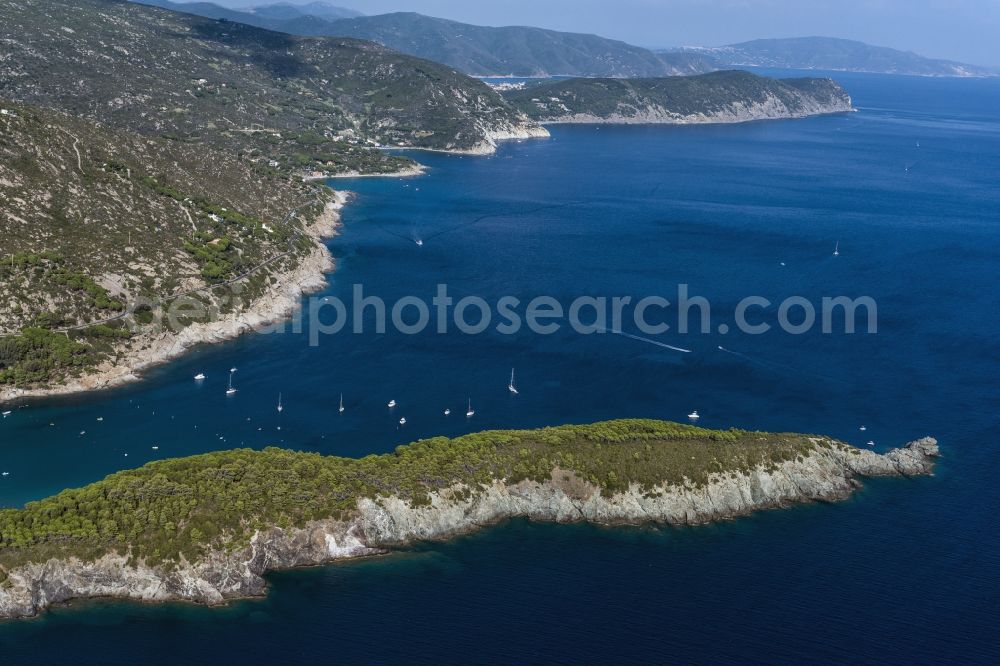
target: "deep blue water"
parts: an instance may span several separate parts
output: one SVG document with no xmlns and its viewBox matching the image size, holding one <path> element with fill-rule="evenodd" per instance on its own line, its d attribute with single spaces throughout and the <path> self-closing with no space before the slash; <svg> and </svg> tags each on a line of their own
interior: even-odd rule
<svg viewBox="0 0 1000 666">
<path fill-rule="evenodd" d="M 349 300 L 353 284 L 390 301 L 412 294 L 429 300 L 442 282 L 456 298 L 551 295 L 568 304 L 575 296 L 675 296 L 678 282 L 713 302 L 711 334 L 667 332 L 656 340 L 692 350 L 687 355 L 615 335 L 459 334 L 339 333 L 308 346 L 308 331 L 253 336 L 193 353 L 126 389 L 23 406 L 0 424 L 0 505 L 17 505 L 152 459 L 224 448 L 273 444 L 351 456 L 384 451 L 421 436 L 636 416 L 677 419 L 698 408 L 704 425 L 825 433 L 882 450 L 930 433 L 940 439 L 944 455 L 935 478 L 875 480 L 849 502 L 766 513 L 729 524 L 693 529 L 610 529 L 513 523 L 444 544 L 427 544 L 390 557 L 273 576 L 270 597 L 221 609 L 90 602 L 54 610 L 33 622 L 0 624 L 2 662 L 193 662 L 261 658 L 322 659 L 607 659 L 926 662 L 949 656 L 984 662 L 1000 660 L 994 628 L 1000 591 L 998 456 L 1000 219 L 1000 82 L 838 74 L 862 112 L 797 121 L 702 127 L 557 127 L 550 140 L 507 144 L 491 159 L 417 154 L 432 170 L 422 179 L 339 182 L 358 193 L 332 246 L 339 263 L 326 296 Z M 878 334 L 719 334 L 738 300 L 750 294 L 778 302 L 789 296 L 872 296 L 878 303 Z M 224 396 L 226 369 L 237 365 L 237 396 Z M 517 366 L 520 396 L 508 395 L 510 367 Z M 471 420 L 459 416 L 470 397 L 477 412 Z M 200 370 L 210 375 L 201 387 L 190 380 Z M 774 308 L 753 318 L 774 322 Z M 286 410 L 273 409 L 280 390 Z M 335 412 L 342 391 L 347 412 Z"/>
</svg>

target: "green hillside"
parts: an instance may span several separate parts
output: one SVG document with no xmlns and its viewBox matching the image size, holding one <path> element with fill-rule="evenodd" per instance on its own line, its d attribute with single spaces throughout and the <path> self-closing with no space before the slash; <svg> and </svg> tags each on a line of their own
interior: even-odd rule
<svg viewBox="0 0 1000 666">
<path fill-rule="evenodd" d="M 375 44 L 349 39 L 310 39 L 114 0 L 0 0 L 0 23 L 9 37 L 0 42 L 0 97 L 63 110 L 139 133 L 229 149 L 256 150 L 273 157 L 306 155 L 318 152 L 336 152 L 335 140 L 447 149 L 466 149 L 480 144 L 491 128 L 517 125 L 522 119 L 485 85 L 438 64 L 397 53 Z"/>
<path fill-rule="evenodd" d="M 830 79 L 772 79 L 741 71 L 724 71 L 695 76 L 642 79 L 572 79 L 548 82 L 504 93 L 507 99 L 533 119 L 551 122 L 581 117 L 599 120 L 666 122 L 684 122 L 689 119 L 711 121 L 715 117 L 722 121 L 745 112 L 746 119 L 753 119 L 755 105 L 762 117 L 790 117 L 815 113 L 850 110 L 851 99 L 842 88 Z"/>
<path fill-rule="evenodd" d="M 835 446 L 827 441 L 800 435 L 708 430 L 664 421 L 626 420 L 584 425 L 517 431 L 489 431 L 450 439 L 439 437 L 398 447 L 394 453 L 351 459 L 277 449 L 225 451 L 151 463 L 138 469 L 119 472 L 84 488 L 69 490 L 19 509 L 0 510 L 0 572 L 24 562 L 73 555 L 96 557 L 112 549 L 157 561 L 185 556 L 193 562 L 205 547 L 242 547 L 255 530 L 276 526 L 302 526 L 306 521 L 350 516 L 360 497 L 397 496 L 418 504 L 428 501 L 428 493 L 464 482 L 471 493 L 494 480 L 548 480 L 556 468 L 566 475 L 575 475 L 609 493 L 625 490 L 633 483 L 651 491 L 662 484 L 705 483 L 710 473 L 734 472 L 772 466 L 807 454 L 818 446 Z"/>
<path fill-rule="evenodd" d="M 548 76 L 555 75 L 624 77 L 693 74 L 710 71 L 716 68 L 713 60 L 694 53 L 654 53 L 647 49 L 596 35 L 564 32 L 525 26 L 494 27 L 473 25 L 409 12 L 404 12 L 336 19 L 307 14 L 303 11 L 239 11 L 204 2 L 184 3 L 167 0 L 142 0 L 150 4 L 213 18 L 221 18 L 297 35 L 349 37 L 377 42 L 400 52 L 442 63 L 466 73 L 483 76 Z"/>
<path fill-rule="evenodd" d="M 217 303 L 210 291 L 193 295 L 226 311 L 243 307 L 260 295 L 272 276 L 291 268 L 312 243 L 294 242 L 302 222 L 316 216 L 331 192 L 288 178 L 282 170 L 245 159 L 234 153 L 107 128 L 57 112 L 0 101 L 0 226 L 3 230 L 3 254 L 0 259 L 0 385 L 44 386 L 67 375 L 78 375 L 129 342 L 131 326 L 142 326 L 151 315 L 143 311 L 119 320 L 137 300 L 154 301 L 163 296 L 222 283 L 269 259 L 292 250 L 284 259 L 270 263 L 225 295 L 238 300 Z M 286 219 L 287 211 L 301 205 L 301 218 Z M 115 318 L 109 325 L 87 325 Z"/>
</svg>

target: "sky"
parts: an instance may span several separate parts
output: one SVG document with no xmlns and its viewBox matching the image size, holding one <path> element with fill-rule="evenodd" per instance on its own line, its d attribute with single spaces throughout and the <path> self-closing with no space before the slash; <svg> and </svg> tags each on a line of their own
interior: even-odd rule
<svg viewBox="0 0 1000 666">
<path fill-rule="evenodd" d="M 648 47 L 695 45 L 713 46 L 767 37 L 825 36 L 855 39 L 873 44 L 914 51 L 922 55 L 993 66 L 1000 65 L 1000 0 L 325 0 L 330 4 L 352 8 L 367 14 L 409 11 L 481 25 L 531 25 L 559 30 L 594 33 Z M 215 0 L 220 4 L 235 6 L 272 3 L 280 0 Z M 282 0 L 301 4 L 308 0 Z"/>
</svg>

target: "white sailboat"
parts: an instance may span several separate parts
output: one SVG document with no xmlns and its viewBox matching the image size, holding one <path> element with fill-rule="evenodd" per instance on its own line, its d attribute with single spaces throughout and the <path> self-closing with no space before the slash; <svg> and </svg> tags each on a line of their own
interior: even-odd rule
<svg viewBox="0 0 1000 666">
<path fill-rule="evenodd" d="M 233 375 L 236 371 L 236 368 L 232 368 L 230 371 L 228 388 L 226 392 L 227 395 L 231 395 L 236 393 L 237 389 L 234 388 L 232 383 Z"/>
<path fill-rule="evenodd" d="M 474 416 L 475 412 L 471 407 L 471 397 L 469 400 L 466 416 L 469 417 Z"/>
<path fill-rule="evenodd" d="M 424 242 L 423 240 L 418 238 L 415 242 L 417 246 L 423 246 Z"/>
<path fill-rule="evenodd" d="M 399 423 L 401 426 L 406 424 L 406 419 L 405 417 L 401 417 L 399 421 Z"/>
<path fill-rule="evenodd" d="M 833 254 L 835 256 L 839 256 L 839 241 L 837 241 L 835 246 L 835 250 Z"/>
<path fill-rule="evenodd" d="M 692 413 L 688 414 L 688 419 L 692 421 L 696 421 L 701 418 L 697 410 L 694 410 Z"/>
<path fill-rule="evenodd" d="M 338 411 L 339 413 L 343 413 L 345 410 L 343 402 L 343 395 L 341 392 L 340 397 L 340 399 Z"/>
<path fill-rule="evenodd" d="M 446 408 L 443 413 L 444 413 L 445 416 L 449 416 L 451 412 L 450 408 Z"/>
<path fill-rule="evenodd" d="M 283 410 L 282 399 L 282 395 L 283 394 L 279 393 L 278 403 L 277 408 L 277 410 L 280 414 Z"/>
<path fill-rule="evenodd" d="M 518 390 L 515 386 L 515 381 L 514 368 L 512 368 L 511 375 L 508 387 L 510 393 L 514 394 L 518 394 Z"/>
</svg>

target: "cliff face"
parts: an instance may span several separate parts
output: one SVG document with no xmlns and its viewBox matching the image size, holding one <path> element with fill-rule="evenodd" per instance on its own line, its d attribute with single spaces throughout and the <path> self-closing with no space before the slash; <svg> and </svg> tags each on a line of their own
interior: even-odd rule
<svg viewBox="0 0 1000 666">
<path fill-rule="evenodd" d="M 394 497 L 361 498 L 352 514 L 340 520 L 316 520 L 302 528 L 265 530 L 255 534 L 249 547 L 233 553 L 213 551 L 195 562 L 183 562 L 171 568 L 131 562 L 115 553 L 90 562 L 71 559 L 28 564 L 12 570 L 0 585 L 0 618 L 30 617 L 53 603 L 87 597 L 111 597 L 150 601 L 183 600 L 209 604 L 263 594 L 266 584 L 262 576 L 270 571 L 377 554 L 415 540 L 445 538 L 514 517 L 564 523 L 585 521 L 603 524 L 641 524 L 693 525 L 745 515 L 757 510 L 813 501 L 831 501 L 846 498 L 858 484 L 857 476 L 910 476 L 931 474 L 938 451 L 937 441 L 927 437 L 882 455 L 849 447 L 818 448 L 809 455 L 766 468 L 711 476 L 707 484 L 664 485 L 647 492 L 633 485 L 628 491 L 606 497 L 594 486 L 556 467 L 546 482 L 523 481 L 512 485 L 499 480 L 474 491 L 457 486 L 431 494 L 429 503 L 416 506 Z"/>
<path fill-rule="evenodd" d="M 488 155 L 495 153 L 499 142 L 510 140 L 521 140 L 535 138 L 546 138 L 550 136 L 549 131 L 524 117 L 523 121 L 493 123 L 492 125 L 485 125 L 480 128 L 484 137 L 482 141 L 471 148 L 448 151 L 459 154 Z"/>
</svg>

